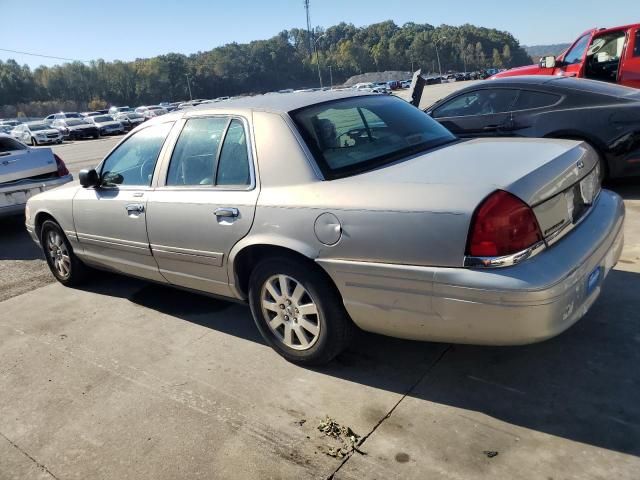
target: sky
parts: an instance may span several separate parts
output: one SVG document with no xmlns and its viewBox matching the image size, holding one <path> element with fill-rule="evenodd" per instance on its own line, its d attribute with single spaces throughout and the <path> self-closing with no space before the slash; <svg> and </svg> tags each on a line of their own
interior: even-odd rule
<svg viewBox="0 0 640 480">
<path fill-rule="evenodd" d="M 86 0 L 30 1 L 0 0 L 0 48 L 80 60 L 130 60 L 174 52 L 187 54 L 205 51 L 224 44 L 270 38 L 284 29 L 305 28 L 306 18 L 302 0 Z M 407 22 L 456 25 L 467 23 L 509 31 L 524 45 L 571 42 L 582 32 L 594 27 L 616 26 L 640 21 L 639 0 L 609 0 L 604 8 L 589 8 L 589 2 L 584 0 L 420 0 L 416 1 L 368 0 L 309 0 L 312 26 L 329 27 L 342 21 L 362 26 L 390 19 L 401 25 Z M 0 50 L 0 60 L 12 59 L 32 67 L 65 63 L 61 60 L 35 57 Z M 637 18 L 631 18 L 632 12 L 637 12 Z"/>
</svg>

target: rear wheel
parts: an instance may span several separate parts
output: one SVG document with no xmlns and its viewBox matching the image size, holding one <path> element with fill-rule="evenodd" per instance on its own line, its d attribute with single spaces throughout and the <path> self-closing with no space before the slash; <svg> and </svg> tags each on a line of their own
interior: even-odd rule
<svg viewBox="0 0 640 480">
<path fill-rule="evenodd" d="M 315 365 L 327 363 L 346 348 L 352 335 L 354 327 L 346 312 L 340 296 L 330 280 L 313 266 L 304 265 L 299 261 L 286 257 L 275 257 L 261 261 L 251 274 L 249 285 L 249 301 L 253 317 L 262 335 L 272 348 L 289 361 L 300 364 Z"/>
<path fill-rule="evenodd" d="M 85 280 L 87 272 L 87 268 L 76 256 L 72 249 L 70 244 L 60 226 L 54 220 L 47 220 L 42 224 L 40 238 L 42 247 L 49 267 L 56 279 L 61 283 L 67 286 L 77 285 L 81 283 Z"/>
</svg>

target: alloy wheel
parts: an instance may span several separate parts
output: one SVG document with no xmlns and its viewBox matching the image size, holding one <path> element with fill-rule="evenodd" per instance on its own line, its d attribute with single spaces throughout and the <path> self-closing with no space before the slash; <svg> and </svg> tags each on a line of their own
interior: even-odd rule
<svg viewBox="0 0 640 480">
<path fill-rule="evenodd" d="M 47 233 L 47 252 L 56 271 L 61 278 L 65 279 L 69 277 L 71 273 L 71 259 L 66 245 L 60 233 L 54 230 L 49 230 Z"/>
<path fill-rule="evenodd" d="M 289 276 L 280 274 L 269 277 L 262 286 L 260 298 L 263 315 L 271 331 L 280 342 L 291 349 L 300 350 L 306 350 L 312 347 L 318 340 L 321 327 L 318 309 L 316 303 L 309 293 L 300 282 Z"/>
</svg>

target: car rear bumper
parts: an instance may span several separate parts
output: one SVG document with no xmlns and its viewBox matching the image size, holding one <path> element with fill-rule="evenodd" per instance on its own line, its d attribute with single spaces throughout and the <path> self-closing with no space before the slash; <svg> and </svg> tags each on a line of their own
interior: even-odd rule
<svg viewBox="0 0 640 480">
<path fill-rule="evenodd" d="M 619 196 L 604 189 L 588 216 L 560 241 L 534 257 L 515 266 L 492 269 L 480 269 L 425 267 L 335 260 L 317 260 L 331 276 L 341 293 L 347 310 L 355 323 L 364 330 L 391 336 L 419 340 L 495 345 L 514 345 L 532 343 L 553 337 L 568 328 L 582 317 L 600 294 L 602 282 L 619 258 L 623 247 L 624 204 Z"/>
<path fill-rule="evenodd" d="M 4 186 L 0 186 L 0 217 L 23 214 L 27 200 L 31 197 L 37 194 L 68 183 L 73 180 L 73 176 L 69 174 L 63 177 L 56 177 L 51 179 L 20 183 Z"/>
</svg>

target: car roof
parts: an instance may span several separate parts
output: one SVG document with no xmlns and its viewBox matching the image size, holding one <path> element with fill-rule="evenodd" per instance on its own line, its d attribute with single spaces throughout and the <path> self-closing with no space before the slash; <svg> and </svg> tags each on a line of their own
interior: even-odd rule
<svg viewBox="0 0 640 480">
<path fill-rule="evenodd" d="M 477 83 L 455 92 L 452 95 L 480 88 L 497 88 L 502 86 L 506 86 L 514 88 L 523 88 L 535 86 L 541 87 L 542 91 L 546 88 L 551 89 L 559 89 L 574 90 L 596 94 L 618 97 L 633 97 L 637 96 L 640 100 L 640 92 L 636 89 L 616 84 L 601 81 L 579 78 L 559 76 L 531 75 L 533 76 L 517 76 L 492 79 Z"/>
<path fill-rule="evenodd" d="M 276 113 L 286 113 L 309 106 L 325 102 L 359 96 L 372 95 L 367 92 L 358 92 L 351 90 L 346 91 L 324 91 L 302 92 L 262 95 L 251 96 L 227 100 L 223 102 L 208 104 L 201 104 L 189 110 L 191 112 L 196 111 L 201 113 L 206 111 L 242 109 L 268 111 Z"/>
</svg>

